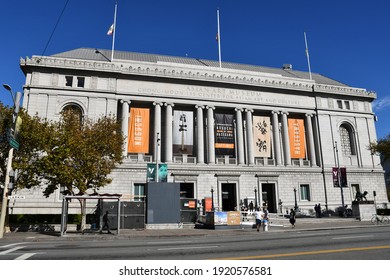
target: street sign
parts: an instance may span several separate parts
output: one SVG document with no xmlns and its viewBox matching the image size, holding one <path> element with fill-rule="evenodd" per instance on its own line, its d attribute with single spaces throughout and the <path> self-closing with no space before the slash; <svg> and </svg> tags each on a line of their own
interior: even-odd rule
<svg viewBox="0 0 390 280">
<path fill-rule="evenodd" d="M 10 146 L 16 149 L 17 150 L 19 150 L 20 145 L 19 144 L 14 138 L 10 137 L 9 138 L 9 142 Z"/>
</svg>

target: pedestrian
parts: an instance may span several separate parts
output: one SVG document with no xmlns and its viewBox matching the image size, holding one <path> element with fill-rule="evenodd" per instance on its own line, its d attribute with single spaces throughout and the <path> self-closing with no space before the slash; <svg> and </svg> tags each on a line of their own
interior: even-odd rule
<svg viewBox="0 0 390 280">
<path fill-rule="evenodd" d="M 261 224 L 262 224 L 263 217 L 263 213 L 260 209 L 259 207 L 258 210 L 257 208 L 255 214 L 256 222 L 256 226 L 257 232 L 259 232 Z"/>
<path fill-rule="evenodd" d="M 103 216 L 103 225 L 100 231 L 101 234 L 103 230 L 106 229 L 107 229 L 108 233 L 111 234 L 110 228 L 109 225 L 109 221 L 108 216 L 109 212 L 107 210 L 106 212 Z"/>
<path fill-rule="evenodd" d="M 321 207 L 320 202 L 317 207 L 318 211 L 318 218 L 321 218 L 322 214 L 322 212 L 321 214 L 322 210 Z"/>
<path fill-rule="evenodd" d="M 267 207 L 263 207 L 263 229 L 264 231 L 268 231 L 269 223 L 269 210 L 268 212 Z"/>
<path fill-rule="evenodd" d="M 314 207 L 315 213 L 316 218 L 318 218 L 318 206 L 316 203 Z"/>
<path fill-rule="evenodd" d="M 254 209 L 254 206 L 252 200 L 249 204 L 249 209 L 250 213 L 252 213 Z"/>
<path fill-rule="evenodd" d="M 296 217 L 296 213 L 295 212 L 292 208 L 290 209 L 289 220 L 292 226 L 292 228 L 295 228 Z"/>
</svg>

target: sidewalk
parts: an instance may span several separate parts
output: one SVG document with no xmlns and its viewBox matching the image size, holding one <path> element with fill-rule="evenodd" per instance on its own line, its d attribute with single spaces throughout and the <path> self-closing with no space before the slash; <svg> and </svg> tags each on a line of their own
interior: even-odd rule
<svg viewBox="0 0 390 280">
<path fill-rule="evenodd" d="M 244 225 L 240 227 L 232 229 L 199 229 L 187 226 L 183 228 L 173 229 L 139 229 L 135 230 L 125 229 L 120 229 L 120 235 L 115 235 L 116 231 L 113 231 L 114 234 L 100 234 L 97 232 L 89 232 L 82 234 L 79 232 L 68 232 L 65 236 L 61 237 L 59 232 L 49 232 L 45 233 L 35 232 L 13 232 L 5 233 L 3 240 L 15 242 L 35 242 L 53 240 L 92 240 L 121 239 L 152 238 L 184 237 L 197 236 L 219 236 L 238 235 L 243 233 L 248 234 L 258 234 L 255 229 L 248 225 Z M 351 228 L 372 227 L 371 221 L 360 221 L 353 218 L 297 218 L 296 226 L 293 230 L 289 224 L 284 221 L 276 221 L 272 222 L 268 232 L 263 233 L 268 234 L 274 232 L 293 232 L 308 231 L 329 230 L 345 228 Z"/>
</svg>

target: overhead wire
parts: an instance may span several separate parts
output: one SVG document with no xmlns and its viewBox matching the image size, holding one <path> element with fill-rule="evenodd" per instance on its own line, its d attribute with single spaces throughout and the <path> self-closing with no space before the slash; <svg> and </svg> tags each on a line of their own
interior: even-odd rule
<svg viewBox="0 0 390 280">
<path fill-rule="evenodd" d="M 51 42 L 53 36 L 62 17 L 68 4 L 70 0 L 66 0 L 65 4 L 59 16 L 55 25 L 49 38 L 41 55 L 42 58 L 44 55 L 45 54 L 50 42 Z"/>
</svg>

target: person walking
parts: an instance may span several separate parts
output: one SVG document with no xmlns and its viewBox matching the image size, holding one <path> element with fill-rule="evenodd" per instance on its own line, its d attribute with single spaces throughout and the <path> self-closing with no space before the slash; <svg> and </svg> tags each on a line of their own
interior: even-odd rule
<svg viewBox="0 0 390 280">
<path fill-rule="evenodd" d="M 289 219 L 290 223 L 292 226 L 292 228 L 295 228 L 296 216 L 296 215 L 295 211 L 291 208 L 290 210 Z"/>
<path fill-rule="evenodd" d="M 108 216 L 109 212 L 107 210 L 106 212 L 103 216 L 103 225 L 100 231 L 101 234 L 103 230 L 106 229 L 107 229 L 108 233 L 108 234 L 112 234 L 111 233 L 109 225 L 109 221 Z"/>
<path fill-rule="evenodd" d="M 256 227 L 258 233 L 260 231 L 260 227 L 262 223 L 263 217 L 263 211 L 259 210 L 261 209 L 260 208 L 256 209 L 255 215 L 256 221 Z"/>
</svg>

